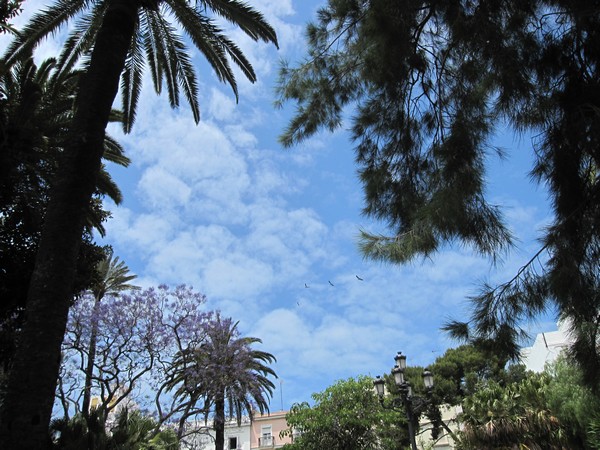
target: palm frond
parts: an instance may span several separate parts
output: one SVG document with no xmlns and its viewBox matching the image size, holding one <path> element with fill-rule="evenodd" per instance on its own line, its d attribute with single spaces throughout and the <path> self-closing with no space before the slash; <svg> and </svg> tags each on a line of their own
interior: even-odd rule
<svg viewBox="0 0 600 450">
<path fill-rule="evenodd" d="M 132 161 L 125 155 L 125 150 L 115 139 L 106 134 L 104 142 L 104 150 L 103 159 L 122 166 L 127 168 Z"/>
<path fill-rule="evenodd" d="M 261 13 L 252 8 L 246 3 L 234 0 L 204 0 L 197 3 L 208 7 L 217 14 L 232 23 L 238 26 L 249 36 L 256 41 L 261 39 L 265 42 L 272 42 L 278 47 L 276 32 L 266 21 Z"/>
<path fill-rule="evenodd" d="M 65 42 L 62 50 L 58 64 L 61 72 L 66 72 L 71 71 L 82 56 L 91 49 L 94 43 L 105 13 L 108 8 L 109 2 L 99 2 L 92 10 L 90 14 L 87 14 L 79 19 Z"/>
<path fill-rule="evenodd" d="M 193 43 L 205 57 L 220 81 L 228 83 L 232 88 L 237 100 L 238 96 L 237 84 L 227 58 L 228 50 L 226 49 L 227 45 L 223 41 L 225 38 L 220 28 L 215 25 L 213 21 L 202 15 L 182 2 L 172 1 L 168 4 Z M 254 81 L 255 75 L 249 80 Z"/>
<path fill-rule="evenodd" d="M 229 39 L 224 35 L 219 35 L 220 41 L 224 48 L 232 59 L 235 64 L 240 68 L 249 81 L 253 83 L 257 81 L 257 77 L 252 66 L 243 53 L 235 43 Z"/>
<path fill-rule="evenodd" d="M 96 187 L 98 192 L 103 195 L 109 196 L 114 203 L 118 205 L 122 203 L 123 197 L 121 190 L 103 166 L 99 173 Z"/>
<path fill-rule="evenodd" d="M 9 67 L 24 56 L 31 53 L 35 47 L 44 38 L 53 33 L 57 32 L 60 27 L 88 6 L 90 0 L 58 0 L 51 6 L 34 15 L 27 25 L 20 31 L 18 35 L 5 52 L 4 61 L 6 67 Z"/>
<path fill-rule="evenodd" d="M 115 294 L 124 290 L 137 289 L 140 287 L 128 283 L 138 276 L 131 274 L 127 266 L 124 261 L 120 261 L 118 257 L 114 257 L 111 249 L 107 254 L 106 258 L 100 261 L 97 266 L 97 270 L 100 276 L 100 280 L 96 285 L 92 287 L 92 291 L 97 298 L 102 298 L 107 294 Z"/>
<path fill-rule="evenodd" d="M 178 96 L 179 92 L 177 81 L 176 68 L 176 63 L 174 60 L 173 36 L 176 32 L 175 28 L 169 23 L 166 20 L 163 16 L 150 11 L 148 15 L 151 19 L 152 31 L 156 36 L 157 50 L 157 64 L 163 69 L 164 79 L 166 84 L 170 107 L 175 108 L 179 106 Z"/>
<path fill-rule="evenodd" d="M 164 72 L 166 81 L 170 104 L 174 107 L 179 107 L 179 88 L 180 86 L 191 108 L 196 124 L 200 119 L 200 110 L 198 100 L 198 87 L 194 67 L 188 54 L 188 50 L 185 44 L 174 28 L 157 12 L 149 11 L 147 14 L 149 27 L 148 31 L 156 36 L 145 38 L 144 43 L 150 62 L 156 90 L 160 92 L 162 82 L 160 78 Z M 155 18 L 150 19 L 151 15 Z"/>
<path fill-rule="evenodd" d="M 198 84 L 196 78 L 194 66 L 182 41 L 176 41 L 174 44 L 174 48 L 177 54 L 177 79 L 192 110 L 195 122 L 198 123 L 200 119 L 200 109 L 198 99 Z"/>
<path fill-rule="evenodd" d="M 35 80 L 38 84 L 42 85 L 46 83 L 51 77 L 52 70 L 56 67 L 57 60 L 54 58 L 48 58 L 40 63 L 36 70 Z"/>
<path fill-rule="evenodd" d="M 140 29 L 145 31 L 143 32 L 144 40 L 144 47 L 146 51 L 148 65 L 150 69 L 151 76 L 156 93 L 160 94 L 162 90 L 163 70 L 163 66 L 159 59 L 159 55 L 163 50 L 159 37 L 160 35 L 160 29 L 157 24 L 158 18 L 149 10 L 143 8 L 140 18 Z"/>
<path fill-rule="evenodd" d="M 139 33 L 135 31 L 130 47 L 121 78 L 122 99 L 123 119 L 122 123 L 124 132 L 129 134 L 135 120 L 136 110 L 141 90 L 142 80 L 142 74 L 144 67 L 143 44 L 142 39 Z"/>
</svg>

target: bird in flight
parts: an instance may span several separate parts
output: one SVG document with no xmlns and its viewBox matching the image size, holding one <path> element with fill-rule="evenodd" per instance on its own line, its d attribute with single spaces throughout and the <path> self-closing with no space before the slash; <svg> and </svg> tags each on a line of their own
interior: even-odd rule
<svg viewBox="0 0 600 450">
<path fill-rule="evenodd" d="M 334 286 L 334 284 L 330 281 L 328 281 L 331 286 Z"/>
<path fill-rule="evenodd" d="M 304 286 L 305 288 L 309 288 L 309 287 L 305 282 Z"/>
<path fill-rule="evenodd" d="M 356 277 L 359 281 L 363 281 L 363 278 L 362 278 L 357 275 L 355 275 Z"/>
</svg>

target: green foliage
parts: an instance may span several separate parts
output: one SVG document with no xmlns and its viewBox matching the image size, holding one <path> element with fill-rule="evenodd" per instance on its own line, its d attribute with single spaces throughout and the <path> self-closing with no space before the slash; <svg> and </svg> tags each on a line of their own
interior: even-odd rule
<svg viewBox="0 0 600 450">
<path fill-rule="evenodd" d="M 561 449 L 569 445 L 566 428 L 548 407 L 546 396 L 550 383 L 550 377 L 545 374 L 532 374 L 523 381 L 503 387 L 494 381 L 489 381 L 476 392 L 464 400 L 461 417 L 462 429 L 460 433 L 460 449 L 515 449 L 520 448 L 539 449 Z"/>
<path fill-rule="evenodd" d="M 551 377 L 548 389 L 545 393 L 548 406 L 565 426 L 571 441 L 581 448 L 598 448 L 599 441 L 597 440 L 598 420 L 600 416 L 600 398 L 584 385 L 581 370 L 564 356 L 545 368 L 545 372 Z"/>
<path fill-rule="evenodd" d="M 588 428 L 587 437 L 587 441 L 590 448 L 595 449 L 600 449 L 600 416 L 596 415 L 598 416 L 591 418 Z"/>
<path fill-rule="evenodd" d="M 111 430 L 111 435 L 106 450 L 179 450 L 179 445 L 176 434 L 173 430 L 169 429 L 158 431 L 156 422 L 152 419 L 144 416 L 138 411 L 129 412 L 126 408 L 119 413 L 116 424 Z"/>
<path fill-rule="evenodd" d="M 517 381 L 524 377 L 522 365 L 512 365 L 505 370 L 506 360 L 493 353 L 472 345 L 463 345 L 453 349 L 449 349 L 429 367 L 435 378 L 434 395 L 442 403 L 453 405 L 459 405 L 463 398 L 475 392 L 479 384 L 486 380 L 494 380 L 503 385 L 513 381 Z"/>
<path fill-rule="evenodd" d="M 460 0 L 454 1 L 330 0 L 307 28 L 308 55 L 297 67 L 283 66 L 279 75 L 279 104 L 291 100 L 297 103 L 296 113 L 280 140 L 290 146 L 321 130 L 338 128 L 347 110 L 352 111 L 351 130 L 366 201 L 364 213 L 389 224 L 389 236 L 362 232 L 360 247 L 369 258 L 400 263 L 431 255 L 443 245 L 458 242 L 494 259 L 513 244 L 500 209 L 486 198 L 486 168 L 492 155 L 503 153 L 492 146 L 496 128 L 508 126 L 517 132 L 532 132 L 535 161 L 531 171 L 533 181 L 548 188 L 554 219 L 540 237 L 542 247 L 511 280 L 498 286 L 484 284 L 472 301 L 473 312 L 470 320 L 450 322 L 446 328 L 454 336 L 468 341 L 491 342 L 503 354 L 516 359 L 525 336 L 522 323 L 555 306 L 561 317 L 571 319 L 575 342 L 570 350 L 582 368 L 585 382 L 599 389 L 600 355 L 598 341 L 600 302 L 600 149 L 600 55 L 599 51 L 600 5 L 597 1 L 547 0 L 501 1 Z"/>
<path fill-rule="evenodd" d="M 403 413 L 383 409 L 379 403 L 370 377 L 361 377 L 354 379 L 340 380 L 322 392 L 313 394 L 314 406 L 310 407 L 308 403 L 295 404 L 286 417 L 289 429 L 282 432 L 283 435 L 294 436 L 293 444 L 286 444 L 283 448 L 291 450 L 321 450 L 326 448 L 333 450 L 354 450 L 378 448 L 385 449 L 397 449 L 400 442 L 407 444 L 407 437 L 403 425 L 405 421 Z"/>
<path fill-rule="evenodd" d="M 93 411 L 88 420 L 79 414 L 70 419 L 66 418 L 54 419 L 50 425 L 50 432 L 53 450 L 78 450 L 82 449 L 99 450 L 105 450 L 108 438 L 105 429 L 105 421 L 104 417 L 100 415 L 98 411 Z"/>
<path fill-rule="evenodd" d="M 460 436 L 460 449 L 500 449 L 519 448 L 546 449 L 579 448 L 583 449 L 598 448 L 598 417 L 600 417 L 600 399 L 583 383 L 582 370 L 565 357 L 561 357 L 555 362 L 547 366 L 542 374 L 527 373 L 521 380 L 502 384 L 495 381 L 481 382 L 476 391 L 466 397 L 463 402 L 463 414 L 458 418 L 463 426 Z"/>
<path fill-rule="evenodd" d="M 96 450 L 179 450 L 179 442 L 174 431 L 170 429 L 159 430 L 157 424 L 152 418 L 144 416 L 138 411 L 130 411 L 125 408 L 119 412 L 114 423 L 107 432 L 106 421 L 97 411 L 93 411 L 88 420 L 79 414 L 71 419 L 56 419 L 51 424 L 51 430 L 53 449 L 58 450 L 79 450 L 83 449 Z"/>
</svg>

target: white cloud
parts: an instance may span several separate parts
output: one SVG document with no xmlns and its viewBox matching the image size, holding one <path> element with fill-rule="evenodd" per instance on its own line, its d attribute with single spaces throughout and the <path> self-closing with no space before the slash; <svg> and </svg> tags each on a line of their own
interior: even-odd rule
<svg viewBox="0 0 600 450">
<path fill-rule="evenodd" d="M 155 166 L 145 171 L 138 184 L 138 188 L 144 192 L 145 198 L 153 208 L 160 208 L 168 210 L 174 207 L 185 205 L 189 201 L 191 194 L 191 188 L 183 181 L 159 167 Z"/>
<path fill-rule="evenodd" d="M 264 340 L 262 348 L 278 357 L 277 371 L 284 381 L 288 399 L 307 400 L 310 392 L 321 390 L 341 377 L 389 371 L 395 351 L 402 350 L 409 356 L 411 364 L 428 364 L 451 343 L 437 330 L 448 316 L 464 318 L 464 297 L 474 291 L 477 281 L 491 277 L 505 281 L 526 258 L 532 232 L 544 219 L 543 209 L 533 202 L 510 203 L 511 195 L 501 203 L 510 205 L 507 215 L 512 227 L 526 237 L 525 251 L 497 269 L 491 269 L 488 261 L 472 255 L 467 249 L 446 248 L 429 260 L 402 267 L 364 261 L 356 248 L 363 194 L 356 181 L 351 144 L 342 130 L 334 136 L 320 134 L 297 147 L 283 151 L 276 141 L 294 108 L 272 109 L 274 77 L 280 57 L 295 61 L 304 44 L 304 21 L 310 17 L 296 13 L 315 8 L 316 2 L 293 2 L 289 0 L 259 0 L 252 5 L 261 10 L 277 30 L 281 50 L 254 42 L 238 31 L 228 32 L 244 51 L 258 73 L 259 82 L 254 86 L 239 76 L 240 100 L 238 105 L 228 87 L 218 84 L 203 62 L 200 68 L 202 121 L 196 126 L 183 99 L 181 108 L 171 111 L 167 98 L 154 95 L 147 74 L 133 134 L 125 136 L 114 126 L 110 130 L 125 147 L 134 164 L 127 171 L 126 206 L 110 207 L 113 217 L 107 224 L 107 240 L 138 275 L 138 283 L 190 284 L 208 295 L 207 308 L 218 308 L 240 322 L 241 331 Z"/>
</svg>

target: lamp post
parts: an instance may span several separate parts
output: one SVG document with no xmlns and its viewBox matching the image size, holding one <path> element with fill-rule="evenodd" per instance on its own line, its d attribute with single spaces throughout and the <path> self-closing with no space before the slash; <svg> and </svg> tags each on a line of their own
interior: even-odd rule
<svg viewBox="0 0 600 450">
<path fill-rule="evenodd" d="M 391 404 L 386 405 L 384 402 L 385 390 L 385 380 L 378 375 L 373 382 L 382 407 L 397 410 L 401 405 L 406 413 L 409 435 L 412 450 L 417 450 L 414 425 L 416 421 L 420 416 L 430 402 L 429 398 L 424 398 L 412 395 L 412 388 L 409 382 L 405 380 L 404 373 L 406 366 L 406 356 L 399 351 L 394 359 L 396 363 L 392 371 L 393 378 L 396 385 L 399 389 L 400 397 L 392 399 Z M 433 375 L 429 370 L 425 370 L 422 375 L 423 381 L 429 395 L 433 387 Z"/>
</svg>

